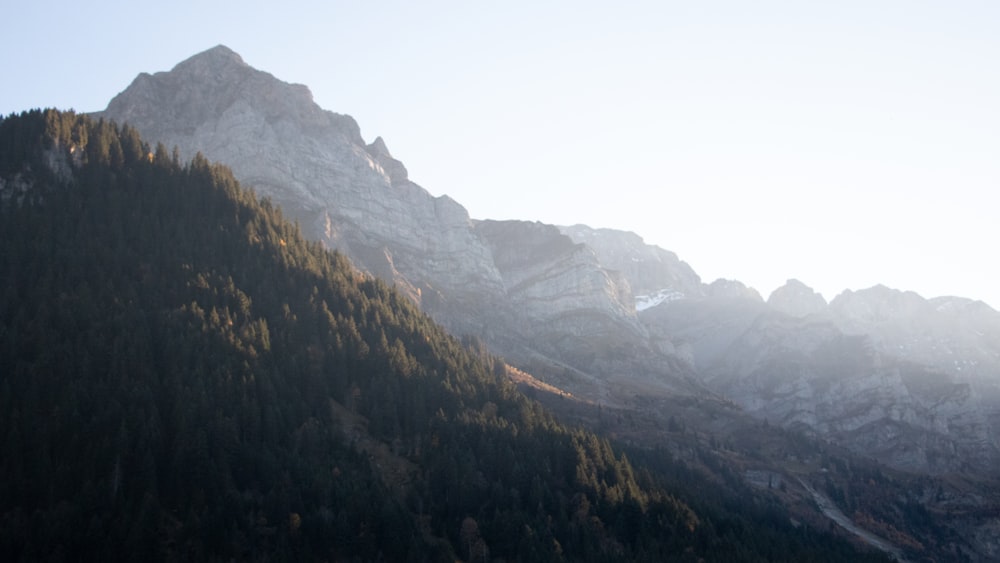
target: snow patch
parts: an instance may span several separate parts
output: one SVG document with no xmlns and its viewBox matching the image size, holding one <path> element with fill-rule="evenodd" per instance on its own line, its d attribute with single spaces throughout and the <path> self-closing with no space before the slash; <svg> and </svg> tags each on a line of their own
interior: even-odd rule
<svg viewBox="0 0 1000 563">
<path fill-rule="evenodd" d="M 647 295 L 637 295 L 635 298 L 637 312 L 652 308 L 665 303 L 679 300 L 686 298 L 684 293 L 670 288 L 666 288 Z"/>
</svg>

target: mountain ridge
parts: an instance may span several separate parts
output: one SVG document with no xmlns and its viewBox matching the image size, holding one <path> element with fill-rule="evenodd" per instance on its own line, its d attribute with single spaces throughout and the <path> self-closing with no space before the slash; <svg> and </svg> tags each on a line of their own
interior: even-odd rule
<svg viewBox="0 0 1000 563">
<path fill-rule="evenodd" d="M 303 91 L 249 67 L 226 48 L 216 48 L 177 65 L 183 80 L 171 71 L 140 80 L 118 95 L 100 116 L 117 119 L 138 117 L 137 128 L 152 140 L 181 144 L 183 154 L 204 150 L 209 157 L 230 164 L 240 180 L 272 198 L 300 223 L 308 236 L 345 253 L 358 267 L 392 282 L 453 333 L 481 338 L 494 350 L 542 378 L 595 401 L 624 406 L 640 395 L 680 393 L 711 397 L 722 390 L 740 388 L 740 402 L 761 416 L 785 420 L 862 450 L 883 451 L 882 460 L 920 470 L 919 456 L 896 456 L 908 447 L 939 457 L 934 428 L 924 428 L 902 405 L 925 402 L 900 382 L 871 402 L 859 394 L 854 402 L 887 425 L 906 425 L 905 438 L 887 437 L 882 447 L 836 431 L 838 411 L 824 407 L 830 396 L 812 392 L 817 373 L 830 373 L 829 359 L 810 356 L 821 343 L 794 334 L 811 335 L 831 345 L 857 336 L 866 344 L 850 348 L 844 365 L 860 371 L 841 375 L 858 382 L 877 380 L 883 368 L 869 364 L 867 345 L 888 361 L 929 366 L 933 378 L 971 385 L 966 405 L 981 418 L 961 428 L 980 426 L 971 440 L 984 440 L 992 457 L 1000 445 L 1000 381 L 1000 353 L 986 335 L 993 335 L 997 312 L 976 307 L 974 323 L 954 316 L 945 332 L 931 326 L 947 316 L 922 312 L 922 323 L 900 323 L 899 311 L 928 311 L 927 301 L 917 295 L 884 288 L 841 293 L 828 304 L 804 284 L 791 282 L 765 302 L 758 292 L 733 279 L 706 283 L 673 253 L 647 244 L 636 234 L 580 226 L 555 227 L 525 222 L 474 221 L 459 203 L 446 196 L 434 196 L 411 180 L 380 137 L 365 145 L 354 119 L 320 109 Z M 781 384 L 805 393 L 795 408 L 812 412 L 811 416 L 786 418 L 785 408 L 763 394 L 766 387 L 753 383 L 766 359 L 787 379 Z M 872 310 L 895 316 L 893 323 L 873 322 Z M 239 87 L 217 83 L 218 74 L 237 77 Z M 952 470 L 962 464 L 937 466 L 928 461 L 921 470 Z M 152 105 L 147 91 L 157 82 L 164 86 Z M 558 237 L 565 236 L 589 250 L 574 250 Z M 949 350 L 966 355 L 961 366 L 949 357 Z M 728 366 L 726 377 L 744 378 L 743 382 L 720 378 L 719 366 Z M 811 322 L 827 323 L 821 332 L 810 329 Z M 931 417 L 934 404 L 917 409 Z M 948 400 L 942 396 L 941 408 L 951 412 Z M 802 321 L 775 318 L 780 313 Z M 190 106 L 198 98 L 205 107 Z"/>
</svg>

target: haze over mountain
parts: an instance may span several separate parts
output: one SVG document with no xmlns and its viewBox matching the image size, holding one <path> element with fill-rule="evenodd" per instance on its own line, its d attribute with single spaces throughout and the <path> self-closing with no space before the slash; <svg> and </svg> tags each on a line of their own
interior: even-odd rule
<svg viewBox="0 0 1000 563">
<path fill-rule="evenodd" d="M 524 363 L 562 364 L 571 369 L 567 377 L 581 377 L 595 383 L 587 393 L 598 399 L 608 392 L 606 380 L 592 380 L 593 368 L 602 364 L 601 372 L 613 372 L 609 365 L 627 363 L 630 377 L 644 376 L 661 385 L 695 390 L 698 386 L 670 359 L 650 349 L 643 327 L 638 323 L 631 290 L 620 274 L 604 268 L 591 248 L 575 244 L 555 227 L 519 222 L 473 222 L 460 204 L 445 196 L 435 197 L 407 178 L 404 166 L 392 158 L 383 140 L 365 144 L 353 119 L 324 111 L 312 102 L 305 87 L 286 84 L 249 66 L 229 48 L 218 46 L 183 62 L 168 73 L 141 76 L 97 115 L 133 124 L 144 136 L 179 148 L 185 158 L 200 151 L 212 159 L 228 163 L 241 181 L 271 198 L 301 224 L 306 235 L 348 255 L 357 266 L 396 283 L 434 317 L 458 334 L 474 334 L 485 339 L 496 351 Z"/>
<path fill-rule="evenodd" d="M 286 1 L 280 10 L 254 4 L 230 5 L 179 0 L 169 12 L 147 3 L 125 9 L 99 1 L 84 6 L 23 3 L 11 6 L 10 21 L 43 22 L 50 40 L 38 42 L 34 25 L 13 26 L 0 37 L 0 55 L 10 87 L 0 93 L 0 114 L 38 105 L 96 111 L 141 71 L 163 70 L 217 42 L 231 46 L 255 66 L 290 81 L 307 84 L 322 107 L 348 113 L 363 123 L 366 142 L 381 134 L 415 179 L 436 195 L 449 194 L 478 218 L 538 220 L 557 225 L 580 223 L 639 232 L 647 242 L 678 252 L 706 280 L 737 278 L 766 296 L 791 276 L 804 281 L 830 301 L 844 289 L 860 290 L 880 283 L 930 297 L 961 294 L 1000 307 L 998 270 L 983 246 L 1000 237 L 990 210 L 996 209 L 1000 118 L 992 101 L 1000 96 L 1000 81 L 988 71 L 1000 42 L 994 30 L 1000 8 L 988 2 L 960 0 L 953 10 L 930 3 L 749 4 L 732 0 L 692 5 L 638 1 L 612 6 L 513 1 L 490 7 L 438 0 L 432 8 L 395 1 L 390 6 Z M 76 42 L 80 22 L 97 16 L 117 31 Z"/>
<path fill-rule="evenodd" d="M 389 280 L 456 334 L 476 335 L 497 352 L 564 389 L 592 400 L 622 405 L 639 396 L 679 393 L 708 397 L 717 392 L 764 418 L 821 435 L 900 467 L 936 472 L 964 469 L 986 473 L 998 458 L 1000 350 L 992 337 L 998 314 L 984 304 L 950 298 L 939 303 L 956 303 L 934 315 L 934 305 L 915 294 L 876 288 L 841 295 L 829 304 L 801 282 L 791 281 L 765 302 L 756 291 L 732 279 L 703 284 L 696 273 L 673 253 L 647 245 L 635 234 L 581 226 L 561 228 L 521 221 L 473 221 L 457 201 L 434 196 L 408 178 L 404 164 L 394 159 L 382 138 L 366 145 L 353 119 L 318 108 L 305 87 L 287 84 L 246 64 L 236 53 L 221 45 L 182 62 L 169 72 L 140 76 L 98 115 L 133 124 L 144 136 L 179 148 L 185 158 L 199 152 L 230 165 L 239 179 L 278 203 L 303 226 L 305 234 L 345 253 L 358 267 Z"/>
<path fill-rule="evenodd" d="M 220 46 L 188 59 L 169 72 L 141 76 L 95 117 L 130 123 L 149 140 L 179 147 L 175 165 L 190 154 L 198 166 L 207 165 L 198 152 L 230 164 L 239 180 L 277 202 L 300 223 L 306 236 L 343 251 L 357 267 L 387 280 L 453 332 L 482 343 L 561 390 L 554 397 L 574 396 L 570 407 L 556 401 L 564 416 L 653 447 L 668 433 L 708 441 L 742 472 L 753 458 L 768 469 L 749 470 L 744 479 L 773 487 L 774 479 L 802 481 L 782 491 L 783 503 L 810 496 L 822 507 L 829 501 L 809 485 L 846 459 L 852 459 L 823 490 L 868 519 L 873 514 L 850 465 L 870 462 L 796 442 L 810 434 L 900 469 L 969 480 L 970 485 L 944 491 L 944 481 L 929 480 L 900 498 L 922 510 L 939 510 L 951 536 L 932 534 L 939 548 L 990 558 L 998 548 L 987 540 L 990 520 L 977 517 L 992 510 L 998 435 L 996 312 L 981 303 L 956 298 L 931 301 L 884 287 L 844 294 L 828 304 L 804 284 L 792 281 L 765 301 L 757 291 L 733 279 L 706 283 L 673 253 L 647 244 L 636 234 L 584 226 L 560 227 L 525 221 L 473 221 L 458 202 L 431 194 L 410 180 L 403 164 L 393 158 L 382 138 L 365 144 L 353 119 L 318 108 L 305 87 L 286 84 L 249 66 L 231 50 Z M 20 167 L 4 177 L 0 189 L 7 201 L 33 201 L 30 176 Z M 883 519 L 868 524 L 909 543 L 915 536 L 907 507 L 892 528 Z M 45 159 L 53 174 L 72 174 L 73 157 Z M 868 487 L 887 486 L 884 472 L 871 469 Z M 679 454 L 700 459 L 690 445 L 672 445 Z M 154 159 L 169 159 L 168 149 L 157 150 Z M 718 444 L 742 439 L 744 448 Z"/>
</svg>

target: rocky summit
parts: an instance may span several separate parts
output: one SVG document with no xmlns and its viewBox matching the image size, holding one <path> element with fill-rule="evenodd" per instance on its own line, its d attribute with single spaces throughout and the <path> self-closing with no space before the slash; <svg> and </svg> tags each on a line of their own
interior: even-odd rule
<svg viewBox="0 0 1000 563">
<path fill-rule="evenodd" d="M 144 137 L 178 149 L 185 159 L 200 151 L 209 159 L 229 164 L 240 181 L 276 202 L 301 225 L 306 235 L 348 255 L 359 268 L 392 281 L 437 316 L 455 322 L 460 330 L 472 330 L 458 321 L 475 301 L 491 305 L 502 295 L 502 282 L 488 249 L 475 234 L 467 211 L 450 197 L 435 197 L 409 179 L 404 165 L 393 157 L 381 137 L 366 145 L 353 118 L 324 110 L 314 103 L 306 86 L 285 83 L 246 64 L 239 55 L 221 45 L 176 65 L 171 71 L 139 76 L 127 89 L 113 99 L 101 116 L 132 124 Z"/>
</svg>

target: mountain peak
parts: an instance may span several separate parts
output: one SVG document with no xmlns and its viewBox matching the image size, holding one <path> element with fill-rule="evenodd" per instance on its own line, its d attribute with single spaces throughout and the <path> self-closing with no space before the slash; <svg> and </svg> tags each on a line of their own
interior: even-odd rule
<svg viewBox="0 0 1000 563">
<path fill-rule="evenodd" d="M 757 302 L 763 302 L 763 299 L 755 289 L 747 286 L 738 280 L 731 280 L 719 278 L 706 287 L 706 294 L 711 298 L 742 299 Z"/>
<path fill-rule="evenodd" d="M 104 112 L 98 112 L 99 116 L 130 123 L 146 137 L 169 145 L 180 145 L 184 158 L 190 158 L 196 149 L 217 160 L 228 155 L 213 153 L 216 148 L 229 144 L 234 138 L 257 137 L 273 137 L 279 131 L 294 131 L 295 135 L 320 131 L 340 135 L 350 143 L 363 144 L 358 126 L 351 117 L 324 111 L 313 100 L 312 94 L 306 86 L 284 82 L 247 64 L 240 55 L 224 45 L 218 45 L 176 64 L 169 72 L 141 73 L 129 87 L 113 98 Z M 193 135 L 197 139 L 193 147 L 188 141 Z M 219 131 L 219 122 L 223 122 L 228 126 Z"/>
<path fill-rule="evenodd" d="M 382 156 L 392 158 L 387 146 L 381 136 L 377 136 L 374 141 L 367 146 L 367 149 L 370 154 L 375 157 L 380 157 Z"/>
<path fill-rule="evenodd" d="M 375 159 L 387 174 L 390 180 L 393 184 L 397 184 L 408 181 L 408 173 L 402 162 L 392 157 L 382 137 L 378 136 L 373 142 L 365 147 L 366 151 Z"/>
<path fill-rule="evenodd" d="M 895 289 L 880 284 L 873 287 L 856 291 L 846 290 L 831 301 L 830 306 L 836 313 L 844 318 L 874 322 L 895 318 L 910 318 L 916 315 L 925 313 L 933 309 L 928 301 L 915 292 Z"/>
<path fill-rule="evenodd" d="M 174 66 L 174 70 L 181 70 L 187 67 L 196 66 L 222 67 L 227 66 L 249 67 L 238 53 L 224 45 L 220 44 L 190 57 Z"/>
<path fill-rule="evenodd" d="M 773 291 L 767 302 L 774 309 L 795 317 L 804 317 L 824 310 L 828 304 L 825 299 L 811 288 L 797 279 L 788 279 L 785 285 Z"/>
</svg>

